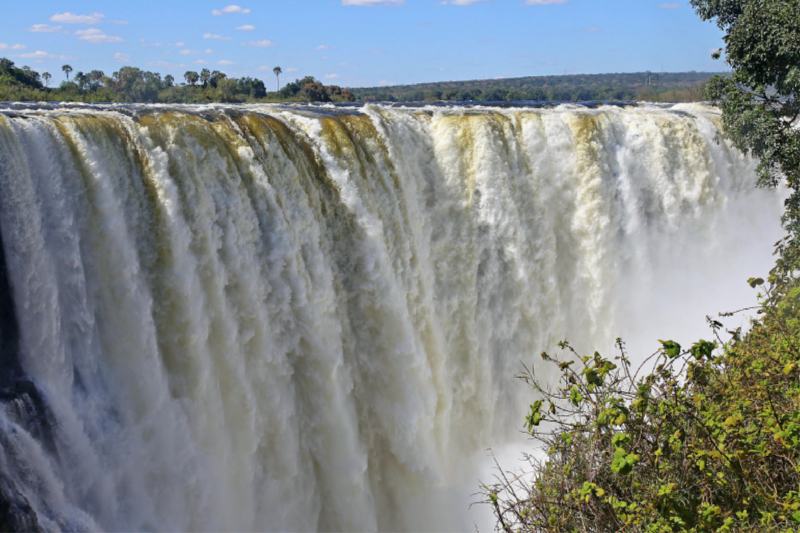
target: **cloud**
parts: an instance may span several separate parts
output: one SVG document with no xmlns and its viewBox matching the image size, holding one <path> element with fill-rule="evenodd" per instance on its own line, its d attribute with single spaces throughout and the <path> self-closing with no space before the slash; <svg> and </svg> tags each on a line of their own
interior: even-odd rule
<svg viewBox="0 0 800 533">
<path fill-rule="evenodd" d="M 235 28 L 235 30 L 240 31 L 252 31 L 256 29 L 254 25 L 243 25 Z"/>
<path fill-rule="evenodd" d="M 435 5 L 454 5 L 467 6 L 472 5 L 476 3 L 483 2 L 491 2 L 495 0 L 445 0 Z"/>
<path fill-rule="evenodd" d="M 337 63 L 336 66 L 345 67 L 352 67 L 359 66 L 358 64 L 348 63 L 345 62 L 341 63 Z"/>
<path fill-rule="evenodd" d="M 343 0 L 341 5 L 346 6 L 365 6 L 369 7 L 373 6 L 390 5 L 398 5 L 400 6 L 405 5 L 405 0 Z"/>
<path fill-rule="evenodd" d="M 175 64 L 164 61 L 157 61 L 153 62 L 149 62 L 145 65 L 152 67 L 173 68 L 184 68 L 187 66 L 184 64 Z"/>
<path fill-rule="evenodd" d="M 196 51 L 185 49 L 178 52 L 181 55 L 191 55 L 200 54 L 201 52 L 202 51 L 194 50 Z"/>
<path fill-rule="evenodd" d="M 207 49 L 202 53 L 207 54 L 212 54 L 215 52 L 211 49 Z"/>
<path fill-rule="evenodd" d="M 328 74 L 324 75 L 324 78 L 327 79 L 335 79 L 339 77 L 339 75 L 334 73 L 332 74 Z"/>
<path fill-rule="evenodd" d="M 249 14 L 252 10 L 243 8 L 237 5 L 230 5 L 220 10 L 212 10 L 212 15 L 217 16 L 221 16 L 227 14 Z"/>
<path fill-rule="evenodd" d="M 33 53 L 20 54 L 16 57 L 32 59 L 55 59 L 66 60 L 75 59 L 75 57 L 73 56 L 60 55 L 60 56 L 47 53 L 43 51 L 37 51 Z"/>
<path fill-rule="evenodd" d="M 241 46 L 260 47 L 258 48 L 271 47 L 276 47 L 279 45 L 268 40 L 262 40 L 260 41 L 251 41 L 248 43 L 241 43 Z"/>
<path fill-rule="evenodd" d="M 80 36 L 78 39 L 92 43 L 115 43 L 124 41 L 119 37 L 106 35 L 103 31 L 93 28 L 85 30 L 78 30 L 75 34 Z"/>
<path fill-rule="evenodd" d="M 290 68 L 292 67 L 285 69 L 285 72 L 289 73 L 290 72 L 296 72 L 299 70 L 296 68 Z"/>
<path fill-rule="evenodd" d="M 659 9 L 675 9 L 680 7 L 680 4 L 676 3 L 666 3 L 658 6 Z"/>
<path fill-rule="evenodd" d="M 113 55 L 113 59 L 119 62 L 126 62 L 130 61 L 132 55 L 121 53 L 122 52 L 118 52 Z"/>
<path fill-rule="evenodd" d="M 222 61 L 218 61 L 217 64 L 223 66 L 235 65 L 235 63 L 231 61 L 227 60 L 220 60 Z"/>
<path fill-rule="evenodd" d="M 52 26 L 45 24 L 36 24 L 27 29 L 27 31 L 41 33 L 53 33 L 57 32 L 61 30 L 63 26 L 60 25 L 56 26 Z"/>
<path fill-rule="evenodd" d="M 204 39 L 225 40 L 231 40 L 231 38 L 215 34 L 205 33 L 203 36 Z"/>
<path fill-rule="evenodd" d="M 57 13 L 50 18 L 49 21 L 65 24 L 81 24 L 92 25 L 101 23 L 105 17 L 105 15 L 101 13 L 94 13 L 90 15 L 79 15 L 68 12 L 63 13 Z"/>
<path fill-rule="evenodd" d="M 199 65 L 204 65 L 208 64 L 208 62 L 204 60 L 197 60 L 192 63 Z"/>
<path fill-rule="evenodd" d="M 525 6 L 536 5 L 552 5 L 568 3 L 570 0 L 525 0 L 521 5 Z"/>
<path fill-rule="evenodd" d="M 128 21 L 120 20 L 110 20 L 109 23 L 121 25 L 128 25 L 129 23 Z"/>
<path fill-rule="evenodd" d="M 9 45 L 5 43 L 0 43 L 0 50 L 23 50 L 28 48 L 24 45 L 19 44 Z"/>
<path fill-rule="evenodd" d="M 313 50 L 337 50 L 337 47 L 331 47 L 323 45 L 319 45 L 319 46 L 313 48 Z"/>
</svg>

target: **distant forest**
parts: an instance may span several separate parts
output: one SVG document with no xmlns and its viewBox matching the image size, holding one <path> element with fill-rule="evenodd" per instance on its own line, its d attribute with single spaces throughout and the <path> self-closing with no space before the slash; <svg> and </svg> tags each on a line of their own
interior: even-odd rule
<svg viewBox="0 0 800 533">
<path fill-rule="evenodd" d="M 570 102 L 581 101 L 628 101 L 635 100 L 658 101 L 698 101 L 703 99 L 703 89 L 707 80 L 717 73 L 691 71 L 679 73 L 654 73 L 650 72 L 597 74 L 584 74 L 441 82 L 407 85 L 350 89 L 359 101 L 367 102 L 376 101 L 409 102 L 434 101 L 546 101 Z"/>
<path fill-rule="evenodd" d="M 185 81 L 127 66 L 108 76 L 102 71 L 77 72 L 69 79 L 73 68 L 65 64 L 61 69 L 68 78 L 57 87 L 48 87 L 53 75 L 46 72 L 40 73 L 27 66 L 19 67 L 6 58 L 0 58 L 0 101 L 49 101 L 191 103 L 226 102 L 237 103 L 320 102 L 348 103 L 357 102 L 466 102 L 473 101 L 496 102 L 530 101 L 547 102 L 606 101 L 702 101 L 705 83 L 714 74 L 702 72 L 672 73 L 632 73 L 550 76 L 429 83 L 413 85 L 349 89 L 331 85 L 327 86 L 310 76 L 284 84 L 279 91 L 268 92 L 263 80 L 249 77 L 229 78 L 222 72 L 204 69 L 199 73 L 188 70 L 183 77 Z"/>
</svg>

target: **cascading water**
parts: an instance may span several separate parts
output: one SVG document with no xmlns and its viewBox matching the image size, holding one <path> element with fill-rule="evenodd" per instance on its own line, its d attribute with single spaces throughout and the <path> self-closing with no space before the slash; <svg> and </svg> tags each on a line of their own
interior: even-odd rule
<svg viewBox="0 0 800 533">
<path fill-rule="evenodd" d="M 476 490 L 475 453 L 513 438 L 530 393 L 512 379 L 523 362 L 567 336 L 585 349 L 608 348 L 615 337 L 639 330 L 641 315 L 676 291 L 658 280 L 700 277 L 704 273 L 762 274 L 769 262 L 769 246 L 779 235 L 780 198 L 774 193 L 753 190 L 753 163 L 716 138 L 721 127 L 718 112 L 705 106 L 508 108 L 451 107 L 89 106 L 6 105 L 0 109 L 0 268 L 1 361 L 0 494 L 18 527 L 52 530 L 138 530 L 335 531 L 471 529 L 466 507 L 441 508 L 441 493 L 466 481 Z M 713 302 L 702 308 L 699 316 L 722 309 Z M 700 273 L 680 274 L 687 264 Z"/>
</svg>

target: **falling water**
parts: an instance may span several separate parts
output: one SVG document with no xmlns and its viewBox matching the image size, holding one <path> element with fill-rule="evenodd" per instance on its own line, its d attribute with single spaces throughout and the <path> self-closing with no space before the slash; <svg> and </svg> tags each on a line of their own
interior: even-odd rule
<svg viewBox="0 0 800 533">
<path fill-rule="evenodd" d="M 764 272 L 778 231 L 779 196 L 753 188 L 755 164 L 718 139 L 720 115 L 707 106 L 506 108 L 473 107 L 85 106 L 7 105 L 0 109 L 0 261 L 1 371 L 0 492 L 26 527 L 59 530 L 357 531 L 472 527 L 465 505 L 442 508 L 436 495 L 467 480 L 477 488 L 474 454 L 515 436 L 529 392 L 512 378 L 523 362 L 567 336 L 585 349 L 608 349 L 615 337 L 643 331 L 645 314 L 666 321 L 669 313 L 715 313 L 722 282 Z"/>
</svg>

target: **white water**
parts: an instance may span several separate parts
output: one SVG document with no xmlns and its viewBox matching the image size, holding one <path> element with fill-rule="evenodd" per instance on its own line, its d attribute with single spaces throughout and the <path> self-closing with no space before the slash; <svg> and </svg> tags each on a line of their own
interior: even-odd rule
<svg viewBox="0 0 800 533">
<path fill-rule="evenodd" d="M 754 164 L 715 139 L 721 122 L 714 109 L 695 105 L 670 108 L 394 108 L 371 106 L 344 115 L 331 108 L 187 106 L 0 108 L 0 222 L 20 329 L 23 368 L 43 390 L 56 418 L 57 455 L 46 452 L 8 411 L 0 414 L 0 464 L 16 480 L 47 529 L 120 530 L 338 531 L 474 529 L 462 495 L 476 491 L 481 450 L 514 441 L 530 394 L 512 376 L 565 336 L 584 349 L 608 349 L 617 335 L 632 339 L 634 347 L 652 351 L 655 337 L 702 334 L 704 316 L 755 300 L 743 280 L 768 270 L 772 243 L 780 237 L 778 194 L 753 190 Z"/>
</svg>

